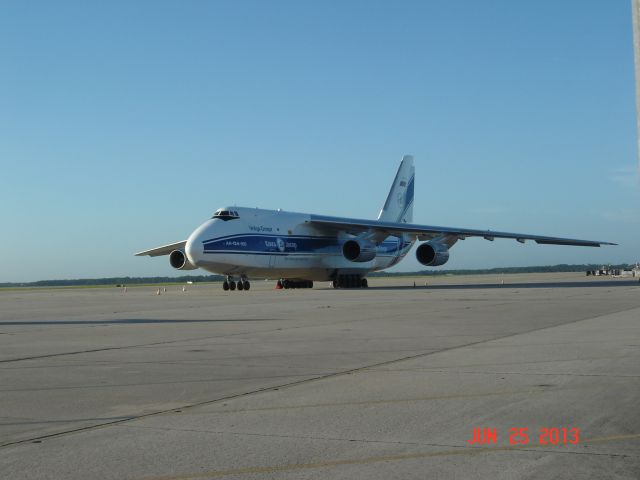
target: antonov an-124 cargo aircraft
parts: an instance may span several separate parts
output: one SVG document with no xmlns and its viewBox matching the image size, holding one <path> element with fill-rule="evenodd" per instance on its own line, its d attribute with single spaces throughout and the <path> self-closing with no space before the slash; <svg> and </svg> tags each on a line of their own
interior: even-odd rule
<svg viewBox="0 0 640 480">
<path fill-rule="evenodd" d="M 402 160 L 384 205 L 376 220 L 367 220 L 233 206 L 220 208 L 185 240 L 137 253 L 138 257 L 168 255 L 171 266 L 180 270 L 202 269 L 225 276 L 223 290 L 250 290 L 249 277 L 278 279 L 277 287 L 287 288 L 311 288 L 314 281 L 331 281 L 334 288 L 356 288 L 367 287 L 366 275 L 370 272 L 386 269 L 400 262 L 416 241 L 422 242 L 416 250 L 417 260 L 423 265 L 433 267 L 444 265 L 448 261 L 450 248 L 458 241 L 471 237 L 481 237 L 492 242 L 496 238 L 514 239 L 521 243 L 530 240 L 540 244 L 597 247 L 614 243 L 475 229 L 412 224 L 415 180 L 413 157 L 407 154 Z"/>
</svg>

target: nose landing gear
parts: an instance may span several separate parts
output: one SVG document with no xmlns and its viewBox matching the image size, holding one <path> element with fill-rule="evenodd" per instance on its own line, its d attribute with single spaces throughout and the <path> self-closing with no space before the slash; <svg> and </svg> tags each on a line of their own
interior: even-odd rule
<svg viewBox="0 0 640 480">
<path fill-rule="evenodd" d="M 234 291 L 237 286 L 238 291 L 247 290 L 247 292 L 250 288 L 250 283 L 246 277 L 242 276 L 238 282 L 236 283 L 231 276 L 227 276 L 225 280 L 222 285 L 223 291 L 230 291 L 228 290 Z"/>
</svg>

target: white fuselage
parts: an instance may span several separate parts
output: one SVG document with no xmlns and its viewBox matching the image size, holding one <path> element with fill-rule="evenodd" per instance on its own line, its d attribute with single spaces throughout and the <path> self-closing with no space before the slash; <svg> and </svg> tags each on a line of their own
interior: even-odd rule
<svg viewBox="0 0 640 480">
<path fill-rule="evenodd" d="M 378 245 L 376 257 L 368 262 L 355 262 L 347 260 L 342 253 L 342 244 L 354 236 L 341 232 L 308 224 L 311 215 L 277 210 L 254 209 L 239 207 L 227 207 L 237 216 L 224 219 L 214 217 L 203 224 L 190 235 L 185 246 L 185 252 L 189 261 L 195 266 L 211 272 L 231 276 L 241 276 L 276 279 L 281 278 L 315 280 L 319 281 L 332 279 L 338 274 L 358 274 L 364 277 L 368 272 L 389 268 L 403 259 L 413 244 L 413 240 L 404 237 L 390 236 Z"/>
</svg>

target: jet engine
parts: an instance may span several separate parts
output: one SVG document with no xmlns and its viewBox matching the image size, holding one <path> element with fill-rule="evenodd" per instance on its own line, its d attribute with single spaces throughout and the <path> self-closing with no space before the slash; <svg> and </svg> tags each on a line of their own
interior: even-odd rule
<svg viewBox="0 0 640 480">
<path fill-rule="evenodd" d="M 435 243 L 426 242 L 417 247 L 416 254 L 417 260 L 422 264 L 426 266 L 440 266 L 446 263 L 449 258 L 449 249 L 444 245 L 434 242 Z"/>
<path fill-rule="evenodd" d="M 342 247 L 342 251 L 345 258 L 353 262 L 366 262 L 372 260 L 376 257 L 377 251 L 376 246 L 371 242 L 359 239 L 350 239 L 345 242 Z"/>
<path fill-rule="evenodd" d="M 184 251 L 182 250 L 174 250 L 169 256 L 170 265 L 175 269 L 184 270 L 193 270 L 198 268 L 189 261 Z"/>
</svg>

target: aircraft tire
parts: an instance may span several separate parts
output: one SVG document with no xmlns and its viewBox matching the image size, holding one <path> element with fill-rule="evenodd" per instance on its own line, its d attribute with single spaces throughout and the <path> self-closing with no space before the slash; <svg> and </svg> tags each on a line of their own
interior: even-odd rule
<svg viewBox="0 0 640 480">
<path fill-rule="evenodd" d="M 250 283 L 248 280 L 244 282 L 244 287 L 245 291 L 248 291 L 250 288 Z"/>
<path fill-rule="evenodd" d="M 230 287 L 228 282 L 226 281 L 224 281 L 222 285 L 222 287 L 224 291 L 228 291 Z"/>
<path fill-rule="evenodd" d="M 366 278 L 362 278 L 361 281 L 361 287 L 364 288 L 368 288 L 368 280 Z"/>
<path fill-rule="evenodd" d="M 240 281 L 238 281 L 237 286 L 238 291 L 240 291 L 244 290 L 244 282 Z"/>
<path fill-rule="evenodd" d="M 236 289 L 236 283 L 234 281 L 230 281 L 229 284 L 229 288 L 232 292 L 233 291 Z"/>
<path fill-rule="evenodd" d="M 287 289 L 291 288 L 291 282 L 289 280 L 285 279 L 283 282 L 283 286 L 286 290 Z"/>
</svg>

